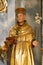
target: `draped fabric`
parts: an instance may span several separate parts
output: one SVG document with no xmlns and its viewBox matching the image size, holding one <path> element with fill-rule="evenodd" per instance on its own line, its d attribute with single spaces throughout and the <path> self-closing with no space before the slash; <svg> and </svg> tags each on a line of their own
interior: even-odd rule
<svg viewBox="0 0 43 65">
<path fill-rule="evenodd" d="M 13 43 L 12 48 L 10 60 L 10 65 L 34 65 L 34 60 L 32 50 L 32 44 L 31 43 L 34 38 L 34 32 L 31 26 L 29 25 L 25 22 L 24 23 L 24 24 L 20 26 L 18 25 L 14 26 L 10 31 L 9 35 L 10 37 L 15 36 L 19 36 L 17 38 L 17 42 L 16 47 Z"/>
</svg>

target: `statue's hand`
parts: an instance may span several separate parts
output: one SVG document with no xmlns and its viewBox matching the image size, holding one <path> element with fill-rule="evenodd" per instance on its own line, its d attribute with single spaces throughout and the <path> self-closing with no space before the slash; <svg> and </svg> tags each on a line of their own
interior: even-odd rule
<svg viewBox="0 0 43 65">
<path fill-rule="evenodd" d="M 15 41 L 16 40 L 17 42 L 17 36 L 12 36 L 14 37 L 7 37 L 6 40 L 11 41 Z"/>
<path fill-rule="evenodd" d="M 34 47 L 38 46 L 39 42 L 36 40 L 32 42 L 33 46 L 36 46 Z"/>
<path fill-rule="evenodd" d="M 17 37 L 13 36 L 15 37 L 7 37 L 5 43 L 6 44 L 9 46 L 10 44 L 14 43 L 14 45 L 17 41 Z"/>
</svg>

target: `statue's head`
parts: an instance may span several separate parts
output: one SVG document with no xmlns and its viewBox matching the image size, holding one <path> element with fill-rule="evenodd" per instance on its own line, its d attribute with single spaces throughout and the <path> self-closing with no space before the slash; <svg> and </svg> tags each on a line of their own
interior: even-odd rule
<svg viewBox="0 0 43 65">
<path fill-rule="evenodd" d="M 19 23 L 23 23 L 24 19 L 25 21 L 26 13 L 26 9 L 24 8 L 18 8 L 15 10 L 16 14 L 16 18 Z"/>
</svg>

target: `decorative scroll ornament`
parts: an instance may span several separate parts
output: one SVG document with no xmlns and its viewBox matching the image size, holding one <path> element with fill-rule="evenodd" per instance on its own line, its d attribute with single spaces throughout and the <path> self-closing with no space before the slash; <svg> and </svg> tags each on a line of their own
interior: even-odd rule
<svg viewBox="0 0 43 65">
<path fill-rule="evenodd" d="M 7 10 L 7 8 L 8 4 L 6 0 L 0 0 L 0 12 L 6 12 Z"/>
<path fill-rule="evenodd" d="M 40 23 L 42 19 L 39 15 L 39 13 L 36 13 L 35 22 L 39 24 L 40 24 Z"/>
</svg>

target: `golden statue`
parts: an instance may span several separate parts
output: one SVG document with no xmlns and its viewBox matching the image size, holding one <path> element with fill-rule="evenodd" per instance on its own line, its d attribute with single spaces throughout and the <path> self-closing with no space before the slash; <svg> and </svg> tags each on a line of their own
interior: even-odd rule
<svg viewBox="0 0 43 65">
<path fill-rule="evenodd" d="M 34 61 L 32 49 L 33 46 L 37 46 L 38 43 L 35 39 L 34 32 L 31 26 L 29 25 L 28 24 L 25 19 L 26 13 L 25 14 L 25 9 L 23 8 L 17 8 L 16 10 L 16 14 L 17 22 L 15 26 L 11 29 L 9 33 L 9 37 L 7 39 L 6 37 L 5 45 L 2 49 L 2 50 L 7 52 L 7 64 L 10 65 L 34 65 Z"/>
</svg>

